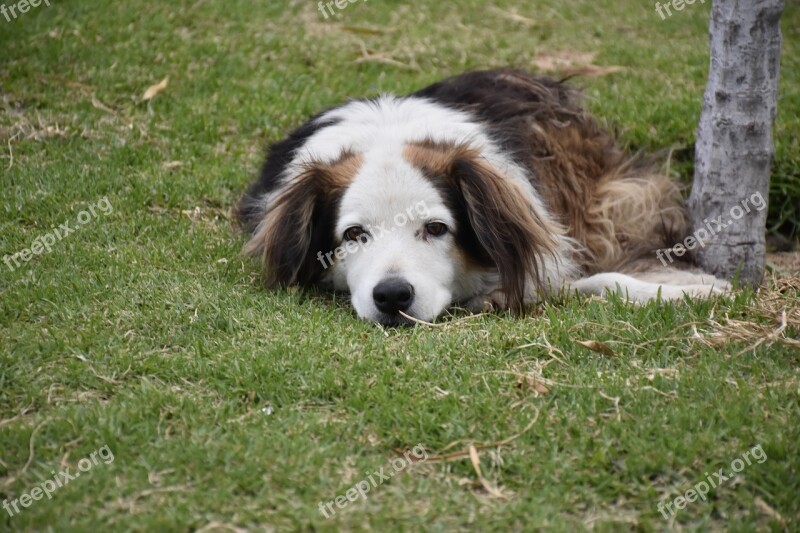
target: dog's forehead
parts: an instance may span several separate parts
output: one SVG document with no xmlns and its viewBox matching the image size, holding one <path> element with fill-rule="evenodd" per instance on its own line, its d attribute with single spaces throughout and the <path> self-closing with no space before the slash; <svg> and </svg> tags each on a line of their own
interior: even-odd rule
<svg viewBox="0 0 800 533">
<path fill-rule="evenodd" d="M 423 214 L 447 223 L 452 223 L 452 216 L 436 188 L 420 169 L 408 162 L 403 156 L 401 151 L 377 150 L 363 154 L 363 164 L 343 195 L 340 208 L 339 226 L 350 224 L 376 224 L 393 220 L 400 215 L 414 213 L 418 219 Z"/>
</svg>

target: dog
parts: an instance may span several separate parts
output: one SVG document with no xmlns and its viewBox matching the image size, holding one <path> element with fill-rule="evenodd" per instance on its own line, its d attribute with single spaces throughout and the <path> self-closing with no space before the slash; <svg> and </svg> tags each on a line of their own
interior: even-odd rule
<svg viewBox="0 0 800 533">
<path fill-rule="evenodd" d="M 389 326 L 433 320 L 453 305 L 471 310 L 506 309 L 518 313 L 534 303 L 564 292 L 600 295 L 616 293 L 634 302 L 702 297 L 727 291 L 731 285 L 693 267 L 689 253 L 670 266 L 656 260 L 656 252 L 681 241 L 689 227 L 678 184 L 658 171 L 649 158 L 626 155 L 614 138 L 581 108 L 579 92 L 560 81 L 509 68 L 470 72 L 441 81 L 407 96 L 384 95 L 371 99 L 353 100 L 318 114 L 271 148 L 258 180 L 251 186 L 237 207 L 237 216 L 248 237 L 244 252 L 260 258 L 269 287 L 296 285 L 348 292 L 357 316 Z"/>
</svg>

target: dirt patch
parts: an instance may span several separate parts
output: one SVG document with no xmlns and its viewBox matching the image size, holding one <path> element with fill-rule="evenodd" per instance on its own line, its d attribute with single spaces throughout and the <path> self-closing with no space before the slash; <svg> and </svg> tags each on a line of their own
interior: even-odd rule
<svg viewBox="0 0 800 533">
<path fill-rule="evenodd" d="M 766 262 L 768 266 L 773 266 L 776 271 L 776 274 L 784 276 L 796 276 L 800 275 L 800 251 L 793 252 L 777 252 L 767 254 Z"/>
</svg>

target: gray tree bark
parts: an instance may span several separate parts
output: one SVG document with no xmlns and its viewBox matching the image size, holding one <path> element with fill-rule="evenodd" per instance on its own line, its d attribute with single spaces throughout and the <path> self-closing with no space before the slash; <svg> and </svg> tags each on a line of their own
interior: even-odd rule
<svg viewBox="0 0 800 533">
<path fill-rule="evenodd" d="M 710 23 L 711 56 L 708 83 L 697 133 L 694 182 L 689 202 L 694 237 L 699 241 L 705 232 L 710 237 L 696 251 L 697 261 L 703 269 L 720 277 L 731 280 L 738 274 L 741 282 L 757 286 L 763 279 L 766 252 L 765 237 L 770 170 L 774 154 L 772 133 L 777 107 L 781 41 L 780 19 L 784 8 L 784 0 L 713 0 Z"/>
</svg>

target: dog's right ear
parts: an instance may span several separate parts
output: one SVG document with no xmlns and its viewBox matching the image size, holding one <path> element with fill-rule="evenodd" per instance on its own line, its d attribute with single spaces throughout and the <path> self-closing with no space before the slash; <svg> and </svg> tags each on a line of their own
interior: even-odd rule
<svg viewBox="0 0 800 533">
<path fill-rule="evenodd" d="M 562 230 L 542 214 L 518 184 L 474 149 L 464 145 L 426 141 L 408 146 L 406 153 L 407 159 L 426 173 L 440 189 L 455 213 L 462 213 L 465 219 L 458 221 L 456 238 L 464 249 L 480 263 L 493 265 L 498 271 L 506 306 L 515 312 L 523 311 L 528 293 L 547 290 L 546 256 L 555 256 L 559 243 L 557 239 Z"/>
<path fill-rule="evenodd" d="M 261 198 L 260 219 L 253 229 L 251 237 L 244 247 L 245 253 L 260 258 L 263 265 L 266 281 L 269 286 L 310 285 L 318 281 L 324 273 L 324 265 L 317 260 L 318 252 L 324 254 L 336 248 L 333 232 L 339 200 L 344 189 L 341 177 L 330 165 L 312 162 L 305 164 L 297 174 L 292 175 L 280 189 Z"/>
</svg>

